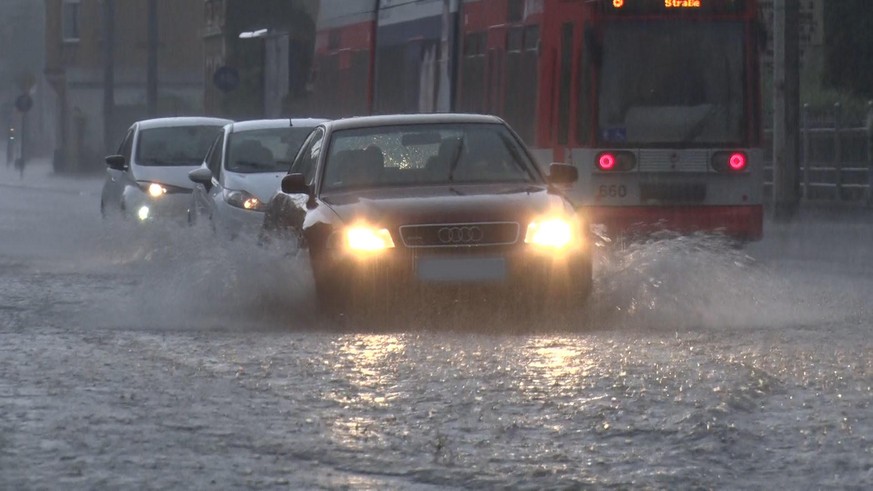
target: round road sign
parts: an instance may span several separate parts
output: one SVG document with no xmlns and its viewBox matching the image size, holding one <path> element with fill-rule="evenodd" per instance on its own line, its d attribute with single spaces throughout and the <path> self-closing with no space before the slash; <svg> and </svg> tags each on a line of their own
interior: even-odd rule
<svg viewBox="0 0 873 491">
<path fill-rule="evenodd" d="M 32 108 L 33 104 L 33 100 L 30 95 L 25 93 L 17 97 L 15 102 L 15 106 L 18 111 L 24 113 L 28 112 Z"/>
<path fill-rule="evenodd" d="M 238 71 L 234 68 L 226 66 L 222 66 L 216 70 L 213 76 L 213 83 L 218 89 L 224 92 L 229 92 L 234 90 L 239 86 L 240 80 Z"/>
</svg>

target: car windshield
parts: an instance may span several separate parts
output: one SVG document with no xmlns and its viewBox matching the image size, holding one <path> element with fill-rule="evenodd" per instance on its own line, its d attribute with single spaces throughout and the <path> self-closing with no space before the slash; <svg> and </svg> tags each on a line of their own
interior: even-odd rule
<svg viewBox="0 0 873 491">
<path fill-rule="evenodd" d="M 333 133 L 323 175 L 323 191 L 393 186 L 439 185 L 466 183 L 532 182 L 538 178 L 533 166 L 517 139 L 501 124 L 431 124 L 380 127 L 337 131 Z"/>
<path fill-rule="evenodd" d="M 604 144 L 663 144 L 738 143 L 743 141 L 745 104 L 744 77 L 744 26 L 737 22 L 707 23 L 678 22 L 655 28 L 649 23 L 616 23 L 604 29 L 603 58 L 599 87 L 599 134 Z"/>
<path fill-rule="evenodd" d="M 285 127 L 266 129 L 241 131 L 230 134 L 226 162 L 226 169 L 233 172 L 250 173 L 287 171 L 291 162 L 304 141 L 314 128 L 308 127 Z"/>
<path fill-rule="evenodd" d="M 197 126 L 178 126 L 144 129 L 139 134 L 136 155 L 136 163 L 146 166 L 184 166 L 199 165 L 222 127 L 215 125 L 199 125 Z"/>
</svg>

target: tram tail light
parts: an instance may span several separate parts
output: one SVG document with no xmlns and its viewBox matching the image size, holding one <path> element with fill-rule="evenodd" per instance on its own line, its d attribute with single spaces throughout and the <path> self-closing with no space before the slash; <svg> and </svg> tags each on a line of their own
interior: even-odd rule
<svg viewBox="0 0 873 491">
<path fill-rule="evenodd" d="M 748 158 L 746 154 L 742 152 L 732 151 L 716 152 L 712 158 L 712 166 L 715 171 L 722 173 L 742 173 L 747 171 L 748 165 Z"/>
<path fill-rule="evenodd" d="M 603 172 L 626 172 L 632 170 L 636 167 L 636 156 L 631 152 L 620 151 L 616 152 L 610 151 L 605 151 L 597 154 L 595 161 L 596 170 Z"/>
<path fill-rule="evenodd" d="M 728 164 L 731 170 L 738 171 L 745 170 L 747 163 L 746 156 L 742 153 L 733 153 L 729 158 Z"/>
<path fill-rule="evenodd" d="M 614 153 L 605 152 L 600 154 L 598 158 L 597 164 L 600 169 L 604 171 L 610 171 L 614 169 L 616 163 L 616 159 Z"/>
</svg>

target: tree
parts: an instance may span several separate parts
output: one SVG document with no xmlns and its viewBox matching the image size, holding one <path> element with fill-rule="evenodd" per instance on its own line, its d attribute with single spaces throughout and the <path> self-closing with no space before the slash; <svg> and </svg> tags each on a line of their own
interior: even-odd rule
<svg viewBox="0 0 873 491">
<path fill-rule="evenodd" d="M 873 32 L 870 28 L 873 24 L 873 11 L 869 0 L 824 1 L 825 57 L 824 83 L 831 87 L 852 92 L 856 95 L 866 97 L 873 97 Z"/>
</svg>

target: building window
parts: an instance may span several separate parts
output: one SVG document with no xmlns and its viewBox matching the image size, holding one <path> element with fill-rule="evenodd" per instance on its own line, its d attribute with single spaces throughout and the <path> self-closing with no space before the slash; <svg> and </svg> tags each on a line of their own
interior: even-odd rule
<svg viewBox="0 0 873 491">
<path fill-rule="evenodd" d="M 78 42 L 80 38 L 80 0 L 64 0 L 62 6 L 62 18 L 63 40 L 66 42 Z"/>
<path fill-rule="evenodd" d="M 532 25 L 525 28 L 524 37 L 524 50 L 529 51 L 534 51 L 538 49 L 540 39 L 539 30 L 539 26 Z"/>
<path fill-rule="evenodd" d="M 472 33 L 465 36 L 463 49 L 465 57 L 482 56 L 485 54 L 487 40 L 485 32 L 480 32 L 478 33 Z"/>
<path fill-rule="evenodd" d="M 518 52 L 522 51 L 523 45 L 523 39 L 524 31 L 522 27 L 513 27 L 508 30 L 507 35 L 507 51 L 512 52 Z"/>
<path fill-rule="evenodd" d="M 507 7 L 507 19 L 509 23 L 517 23 L 522 21 L 524 17 L 524 8 L 525 8 L 523 0 L 509 0 Z"/>
<path fill-rule="evenodd" d="M 342 37 L 342 32 L 338 29 L 331 29 L 328 34 L 328 49 L 334 51 L 332 50 L 337 50 L 341 47 Z"/>
</svg>

